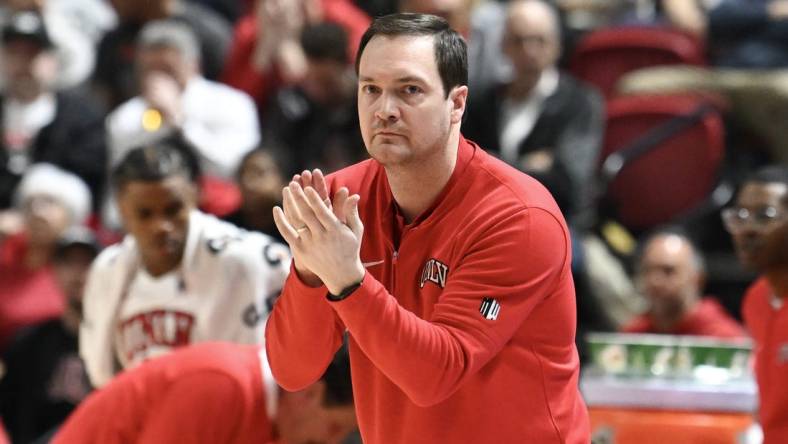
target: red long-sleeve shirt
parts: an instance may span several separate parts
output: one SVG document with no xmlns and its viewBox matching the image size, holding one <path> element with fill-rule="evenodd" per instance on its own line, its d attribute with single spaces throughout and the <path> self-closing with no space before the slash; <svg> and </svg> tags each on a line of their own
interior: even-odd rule
<svg viewBox="0 0 788 444">
<path fill-rule="evenodd" d="M 788 379 L 788 300 L 784 294 L 778 299 L 765 278 L 759 278 L 747 291 L 742 307 L 743 319 L 755 342 L 755 372 L 759 390 L 759 418 L 764 434 L 764 444 L 788 443 L 788 393 L 785 389 L 785 383 Z"/>
<path fill-rule="evenodd" d="M 53 444 L 181 443 L 186 444 L 221 443 L 246 444 L 270 442 L 273 434 L 272 425 L 268 416 L 258 347 L 238 344 L 206 342 L 177 350 L 168 355 L 147 361 L 133 370 L 122 373 L 105 386 L 88 397 L 66 421 L 53 439 Z"/>
<path fill-rule="evenodd" d="M 271 368 L 280 385 L 289 390 L 303 389 L 320 377 L 338 346 L 344 329 L 349 331 L 353 384 L 360 429 L 365 443 L 588 443 L 589 429 L 586 408 L 577 388 L 579 363 L 575 344 L 575 294 L 570 269 L 570 241 L 565 222 L 549 193 L 533 179 L 509 167 L 462 138 L 454 173 L 432 207 L 406 226 L 398 215 L 383 168 L 376 161 L 365 161 L 328 177 L 332 192 L 343 186 L 362 196 L 359 210 L 365 229 L 360 258 L 368 265 L 362 286 L 342 302 L 328 302 L 325 287 L 309 288 L 292 272 L 268 322 L 266 345 Z"/>
<path fill-rule="evenodd" d="M 648 313 L 638 316 L 625 326 L 621 331 L 627 333 L 649 333 L 683 335 L 706 336 L 721 338 L 744 338 L 748 336 L 743 327 L 725 311 L 723 307 L 713 298 L 704 298 L 697 303 L 681 320 L 668 331 L 661 331 Z"/>
</svg>

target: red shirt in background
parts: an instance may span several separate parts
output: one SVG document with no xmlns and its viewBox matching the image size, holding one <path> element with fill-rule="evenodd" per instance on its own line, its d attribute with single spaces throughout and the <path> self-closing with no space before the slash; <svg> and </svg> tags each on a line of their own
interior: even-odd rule
<svg viewBox="0 0 788 444">
<path fill-rule="evenodd" d="M 648 313 L 638 316 L 622 329 L 623 333 L 647 333 L 702 336 L 707 336 L 721 338 L 744 338 L 749 336 L 741 325 L 725 311 L 725 310 L 715 299 L 707 297 L 698 302 L 691 312 L 686 314 L 684 318 L 671 329 L 667 331 L 661 330 L 654 324 Z"/>
<path fill-rule="evenodd" d="M 267 413 L 258 346 L 207 342 L 179 349 L 170 354 L 147 361 L 135 369 L 120 374 L 108 384 L 88 397 L 66 421 L 53 440 L 52 444 L 87 444 L 156 443 L 203 444 L 221 443 L 234 444 L 266 444 L 273 439 L 272 425 Z"/>
<path fill-rule="evenodd" d="M 788 443 L 788 390 L 786 386 L 788 379 L 788 295 L 776 296 L 765 278 L 759 278 L 747 291 L 743 304 L 742 311 L 745 323 L 755 341 L 755 372 L 759 390 L 759 418 L 764 434 L 763 444 L 781 444 Z"/>
<path fill-rule="evenodd" d="M 252 66 L 252 60 L 258 36 L 258 23 L 254 10 L 237 21 L 234 32 L 233 42 L 221 78 L 222 82 L 241 90 L 252 96 L 262 111 L 270 97 L 282 86 L 283 80 L 275 68 L 265 72 L 259 72 Z M 349 60 L 354 64 L 357 49 L 362 36 L 371 23 L 371 19 L 359 8 L 349 0 L 321 0 L 323 11 L 323 20 L 341 25 L 346 31 L 348 35 L 348 48 Z"/>
<path fill-rule="evenodd" d="M 29 269 L 23 265 L 23 259 L 27 250 L 27 238 L 25 234 L 9 236 L 0 246 L 0 350 L 2 350 L 20 329 L 43 321 L 61 316 L 64 309 L 64 298 L 56 282 L 50 266 L 46 266 L 35 269 Z"/>
<path fill-rule="evenodd" d="M 590 442 L 587 410 L 578 390 L 579 361 L 575 343 L 576 312 L 568 230 L 555 202 L 538 182 L 485 153 L 480 147 L 461 139 L 454 173 L 432 207 L 406 226 L 399 218 L 383 166 L 371 159 L 328 176 L 332 194 L 343 186 L 361 195 L 359 214 L 365 226 L 360 255 L 367 268 L 362 286 L 341 302 L 328 302 L 325 287 L 308 288 L 292 270 L 268 321 L 266 331 L 266 345 L 273 374 L 280 385 L 289 390 L 298 390 L 315 382 L 326 369 L 347 328 L 355 402 L 361 435 L 366 444 L 506 443 L 575 444 Z"/>
</svg>

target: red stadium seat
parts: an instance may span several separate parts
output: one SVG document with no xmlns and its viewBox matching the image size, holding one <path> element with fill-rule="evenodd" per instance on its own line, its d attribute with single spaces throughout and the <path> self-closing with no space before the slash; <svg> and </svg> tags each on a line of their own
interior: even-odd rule
<svg viewBox="0 0 788 444">
<path fill-rule="evenodd" d="M 596 30 L 589 33 L 583 37 L 570 58 L 570 71 L 577 77 L 599 88 L 606 97 L 613 95 L 615 83 L 625 74 L 641 68 L 661 65 L 682 64 L 706 66 L 705 47 L 698 38 L 671 28 L 661 27 L 623 27 Z"/>
<path fill-rule="evenodd" d="M 724 155 L 724 133 L 721 115 L 707 99 L 685 95 L 667 96 L 626 96 L 614 98 L 608 103 L 606 132 L 601 159 L 605 203 L 612 207 L 618 221 L 631 230 L 638 232 L 672 221 L 706 204 L 717 186 Z"/>
</svg>

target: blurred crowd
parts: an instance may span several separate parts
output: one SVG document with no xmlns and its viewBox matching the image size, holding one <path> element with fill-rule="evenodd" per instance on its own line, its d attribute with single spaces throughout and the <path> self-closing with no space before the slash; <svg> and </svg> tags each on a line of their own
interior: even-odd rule
<svg viewBox="0 0 788 444">
<path fill-rule="evenodd" d="M 217 340 L 260 345 L 262 326 L 289 270 L 290 256 L 273 222 L 272 208 L 280 203 L 282 188 L 294 174 L 317 167 L 327 174 L 367 158 L 357 120 L 355 50 L 372 17 L 397 11 L 429 13 L 444 17 L 468 40 L 470 94 L 462 134 L 508 163 L 540 180 L 552 193 L 567 219 L 573 238 L 573 270 L 577 292 L 579 344 L 587 331 L 686 334 L 733 338 L 749 336 L 741 321 L 742 297 L 756 275 L 738 262 L 729 233 L 741 236 L 741 225 L 782 221 L 786 202 L 755 211 L 734 203 L 735 191 L 756 172 L 788 160 L 788 0 L 145 0 L 0 0 L 0 413 L 11 442 L 30 443 L 52 431 L 95 388 L 105 385 L 120 371 L 193 342 Z"/>
</svg>

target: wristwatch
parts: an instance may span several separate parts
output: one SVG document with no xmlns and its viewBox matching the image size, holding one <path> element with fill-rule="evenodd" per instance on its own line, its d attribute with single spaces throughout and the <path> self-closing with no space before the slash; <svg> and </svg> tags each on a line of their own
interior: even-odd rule
<svg viewBox="0 0 788 444">
<path fill-rule="evenodd" d="M 345 288 L 338 294 L 333 294 L 329 291 L 326 296 L 329 301 L 335 302 L 343 300 L 349 296 L 362 285 L 363 279 L 362 280 Z"/>
</svg>

